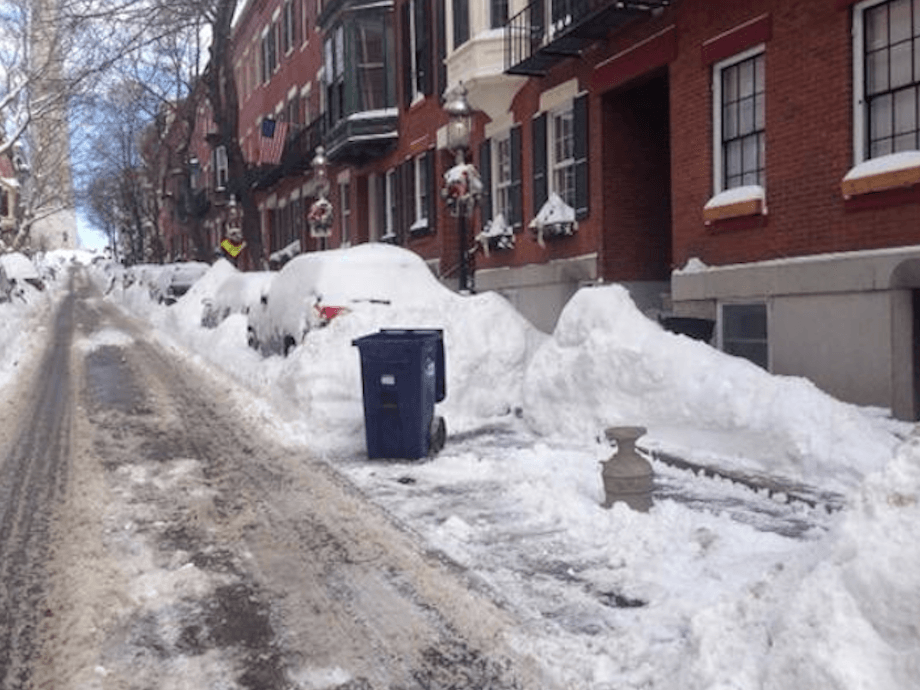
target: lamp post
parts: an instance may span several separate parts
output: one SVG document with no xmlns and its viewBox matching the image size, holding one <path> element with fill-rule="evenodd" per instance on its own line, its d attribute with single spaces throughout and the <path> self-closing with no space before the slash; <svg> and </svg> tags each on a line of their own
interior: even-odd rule
<svg viewBox="0 0 920 690">
<path fill-rule="evenodd" d="M 311 204 L 308 215 L 311 237 L 320 237 L 322 241 L 322 248 L 325 249 L 325 242 L 333 222 L 333 207 L 327 196 L 330 186 L 328 176 L 328 161 L 326 157 L 324 147 L 320 145 L 316 149 L 315 155 L 311 162 L 316 188 L 317 199 Z"/>
<path fill-rule="evenodd" d="M 467 244 L 467 218 L 471 215 L 482 189 L 480 178 L 474 166 L 466 163 L 466 153 L 470 144 L 473 111 L 466 98 L 467 90 L 461 84 L 452 91 L 443 108 L 448 115 L 447 134 L 447 146 L 455 154 L 455 164 L 445 175 L 445 187 L 441 190 L 452 213 L 458 217 L 458 239 L 460 256 L 459 273 L 459 288 L 461 292 L 473 290 L 473 278 Z"/>
</svg>

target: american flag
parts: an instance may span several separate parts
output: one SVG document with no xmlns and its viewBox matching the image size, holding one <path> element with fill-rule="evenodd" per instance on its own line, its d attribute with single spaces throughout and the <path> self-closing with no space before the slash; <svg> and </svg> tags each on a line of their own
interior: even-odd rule
<svg viewBox="0 0 920 690">
<path fill-rule="evenodd" d="M 288 126 L 286 122 L 282 121 L 276 121 L 272 119 L 264 119 L 261 125 L 260 150 L 260 163 L 276 165 L 280 163 L 285 141 Z"/>
</svg>

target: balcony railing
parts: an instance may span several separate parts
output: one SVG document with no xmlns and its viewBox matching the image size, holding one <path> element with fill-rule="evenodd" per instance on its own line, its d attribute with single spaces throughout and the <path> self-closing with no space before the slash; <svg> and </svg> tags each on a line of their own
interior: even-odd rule
<svg viewBox="0 0 920 690">
<path fill-rule="evenodd" d="M 511 18 L 505 26 L 505 71 L 510 74 L 542 76 L 552 67 L 566 58 L 579 55 L 591 44 L 606 37 L 608 33 L 635 18 L 669 5 L 669 0 L 535 0 Z"/>
<path fill-rule="evenodd" d="M 282 157 L 282 165 L 285 169 L 285 174 L 296 174 L 304 171 L 310 167 L 314 156 L 316 147 L 322 144 L 325 132 L 324 119 L 321 116 L 308 125 L 295 125 L 295 131 L 288 137 Z"/>
</svg>

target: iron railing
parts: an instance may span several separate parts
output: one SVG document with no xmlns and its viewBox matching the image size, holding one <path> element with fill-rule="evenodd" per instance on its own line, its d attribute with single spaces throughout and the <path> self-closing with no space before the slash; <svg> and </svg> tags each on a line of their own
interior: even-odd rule
<svg viewBox="0 0 920 690">
<path fill-rule="evenodd" d="M 540 60 L 541 56 L 552 56 L 551 62 L 558 61 L 559 57 L 577 55 L 590 43 L 601 38 L 612 28 L 627 21 L 634 16 L 667 6 L 670 0 L 534 0 L 521 11 L 509 19 L 505 26 L 504 41 L 505 69 L 512 72 L 519 66 L 522 73 L 540 73 L 548 62 Z"/>
</svg>

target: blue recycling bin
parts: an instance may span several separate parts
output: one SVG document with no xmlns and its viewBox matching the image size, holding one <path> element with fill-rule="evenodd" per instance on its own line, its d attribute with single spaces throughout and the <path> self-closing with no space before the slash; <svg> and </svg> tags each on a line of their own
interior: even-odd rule
<svg viewBox="0 0 920 690">
<path fill-rule="evenodd" d="M 447 435 L 444 419 L 434 414 L 434 406 L 446 397 L 443 333 L 440 329 L 382 329 L 377 333 L 364 336 L 351 341 L 360 350 L 366 437 L 369 458 L 418 459 L 436 453 L 443 447 Z"/>
</svg>

